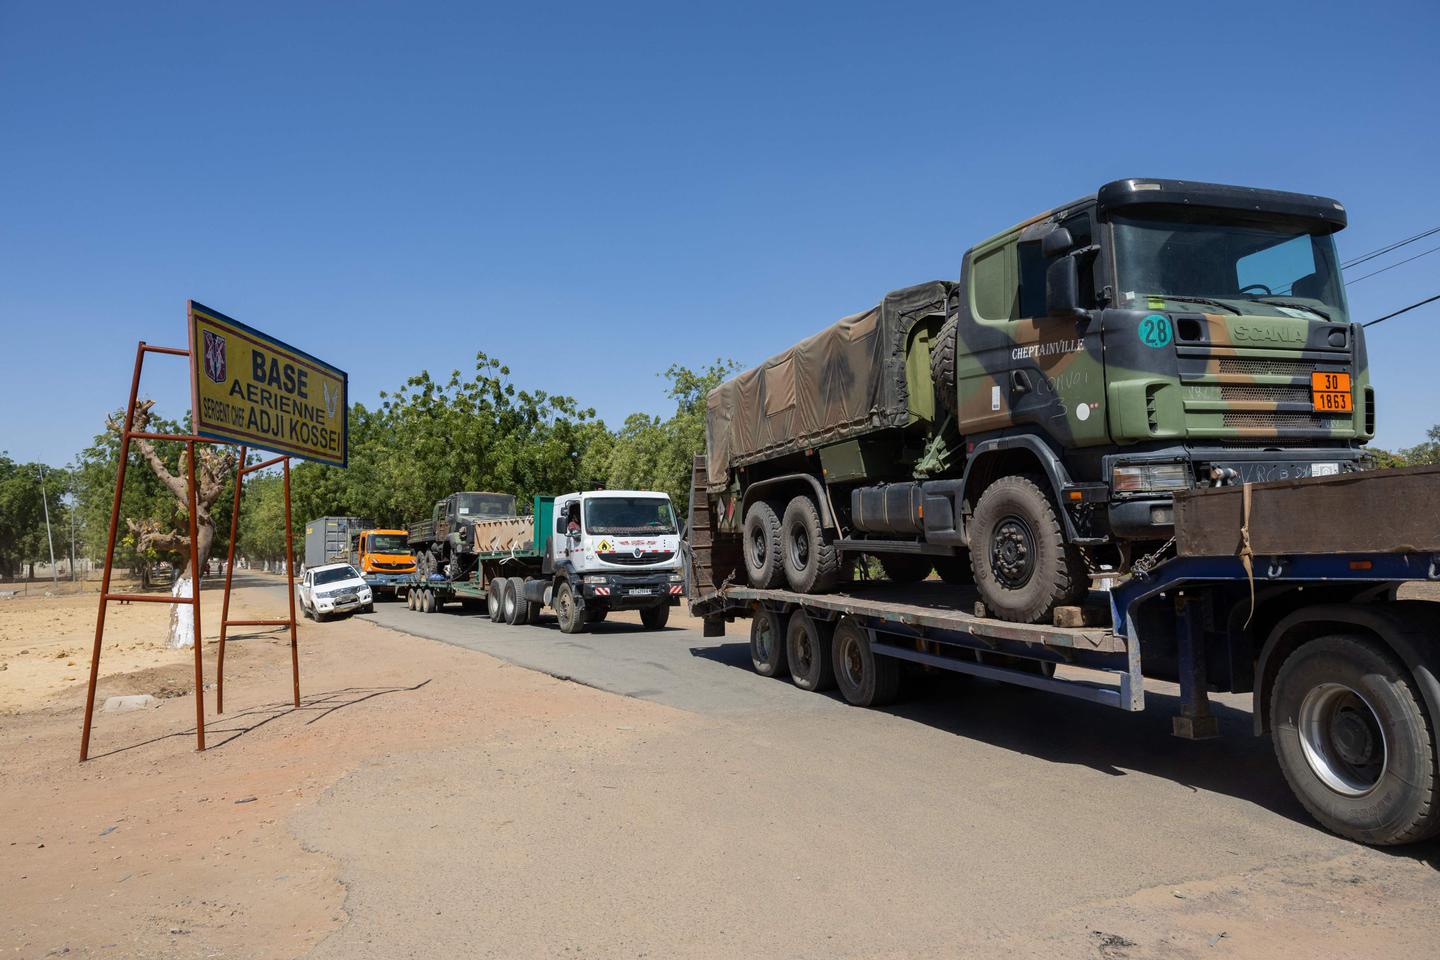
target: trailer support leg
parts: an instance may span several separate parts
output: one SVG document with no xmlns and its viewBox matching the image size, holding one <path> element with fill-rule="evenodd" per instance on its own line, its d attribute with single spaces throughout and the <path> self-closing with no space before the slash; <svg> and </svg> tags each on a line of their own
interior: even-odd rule
<svg viewBox="0 0 1440 960">
<path fill-rule="evenodd" d="M 1210 712 L 1206 658 L 1202 635 L 1204 610 L 1199 598 L 1182 596 L 1175 598 L 1178 651 L 1179 680 L 1181 689 L 1181 714 L 1172 719 L 1172 733 L 1177 737 L 1194 740 L 1215 738 L 1219 736 L 1217 719 Z"/>
</svg>

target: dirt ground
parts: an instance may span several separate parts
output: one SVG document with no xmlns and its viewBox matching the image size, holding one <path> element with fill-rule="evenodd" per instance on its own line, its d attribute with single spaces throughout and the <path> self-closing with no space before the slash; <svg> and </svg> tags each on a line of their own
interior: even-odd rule
<svg viewBox="0 0 1440 960">
<path fill-rule="evenodd" d="M 433 956 L 758 957 L 1423 957 L 1440 937 L 1440 858 L 1433 847 L 1401 854 L 1368 850 L 1180 782 L 1156 779 L 1154 795 L 1130 797 L 1109 774 L 982 743 L 960 756 L 952 736 L 879 711 L 846 711 L 841 726 L 827 713 L 719 720 L 558 680 L 487 656 L 355 621 L 301 625 L 302 709 L 291 709 L 288 643 L 276 632 L 246 635 L 227 650 L 227 713 L 215 716 L 214 689 L 205 691 L 210 751 L 195 753 L 191 654 L 163 647 L 163 605 L 112 606 L 98 702 L 115 693 L 150 693 L 162 698 L 153 709 L 96 715 L 91 763 L 76 763 L 94 597 L 0 600 L 0 890 L 0 956 L 290 958 Z M 278 616 L 284 591 L 251 587 L 238 592 L 237 616 Z M 204 605 L 206 681 L 213 684 L 218 602 Z M 1218 806 L 1239 812 L 1244 831 L 1215 837 L 1205 823 Z M 861 796 L 849 788 L 864 767 L 878 774 Z"/>
</svg>

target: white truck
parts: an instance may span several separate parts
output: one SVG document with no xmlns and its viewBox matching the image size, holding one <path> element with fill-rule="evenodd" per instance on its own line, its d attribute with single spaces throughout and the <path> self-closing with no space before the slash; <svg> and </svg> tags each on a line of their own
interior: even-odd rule
<svg viewBox="0 0 1440 960">
<path fill-rule="evenodd" d="M 546 606 L 554 611 L 564 633 L 577 633 L 616 610 L 638 610 L 647 629 L 660 629 L 667 623 L 670 608 L 678 604 L 684 591 L 678 526 L 669 495 L 657 491 L 603 490 L 534 498 L 532 516 L 477 519 L 462 533 L 473 545 L 474 566 L 459 579 L 435 573 L 414 582 L 409 591 L 410 608 L 433 613 L 453 601 L 469 608 L 485 604 L 493 621 L 511 624 L 535 623 Z"/>
</svg>

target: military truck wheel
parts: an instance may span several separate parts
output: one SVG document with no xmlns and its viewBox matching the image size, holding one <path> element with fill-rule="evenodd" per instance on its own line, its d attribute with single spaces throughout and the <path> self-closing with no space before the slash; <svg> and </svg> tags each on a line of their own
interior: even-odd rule
<svg viewBox="0 0 1440 960">
<path fill-rule="evenodd" d="M 786 649 L 792 680 L 799 689 L 811 691 L 825 691 L 836 685 L 833 667 L 833 623 L 813 619 L 805 609 L 791 615 L 786 633 Z"/>
<path fill-rule="evenodd" d="M 939 329 L 931 354 L 931 372 L 937 403 L 937 413 L 946 412 L 955 414 L 958 397 L 955 380 L 958 315 L 947 320 Z"/>
<path fill-rule="evenodd" d="M 893 701 L 898 694 L 901 676 L 899 661 L 889 657 L 875 655 L 870 640 L 869 632 L 850 616 L 841 617 L 835 628 L 832 643 L 833 668 L 837 685 L 843 697 L 852 705 L 866 707 L 882 706 Z"/>
<path fill-rule="evenodd" d="M 562 581 L 556 589 L 554 604 L 562 633 L 569 634 L 576 634 L 584 631 L 586 624 L 583 612 L 568 581 Z"/>
<path fill-rule="evenodd" d="M 975 583 L 969 555 L 962 556 L 937 558 L 934 563 L 935 570 L 944 582 L 957 585 L 966 585 Z"/>
<path fill-rule="evenodd" d="M 897 583 L 912 583 L 921 581 L 927 578 L 934 566 L 934 561 L 929 557 L 923 555 L 901 554 L 883 554 L 879 556 L 879 561 L 887 579 Z"/>
<path fill-rule="evenodd" d="M 642 609 L 640 613 L 643 626 L 650 630 L 656 630 L 664 628 L 668 622 L 670 610 L 668 603 L 663 605 Z"/>
<path fill-rule="evenodd" d="M 781 523 L 773 507 L 767 502 L 761 500 L 751 504 L 746 513 L 743 536 L 745 566 L 750 585 L 760 589 L 772 589 L 780 586 L 785 574 L 782 558 Z"/>
<path fill-rule="evenodd" d="M 1278 762 L 1293 793 L 1322 825 L 1338 834 L 1365 844 L 1390 845 L 1419 841 L 1440 833 L 1440 772 L 1437 768 L 1434 721 L 1427 717 L 1421 694 L 1405 665 L 1377 643 L 1357 635 L 1329 635 L 1305 643 L 1284 661 L 1274 683 L 1271 702 L 1272 737 Z"/>
<path fill-rule="evenodd" d="M 524 608 L 523 599 L 520 595 L 523 582 L 520 578 L 507 578 L 504 583 L 501 601 L 503 621 L 509 625 L 522 625 L 524 621 Z"/>
<path fill-rule="evenodd" d="M 758 674 L 766 677 L 777 678 L 785 676 L 788 672 L 788 660 L 785 640 L 788 615 L 762 608 L 755 610 L 751 620 L 750 649 L 753 667 Z"/>
<path fill-rule="evenodd" d="M 490 579 L 487 590 L 487 612 L 492 622 L 499 623 L 503 621 L 503 589 L 507 578 L 499 577 Z"/>
<path fill-rule="evenodd" d="M 971 531 L 971 563 L 977 589 L 991 614 L 999 619 L 1024 623 L 1049 623 L 1055 607 L 1076 601 L 1088 588 L 1088 577 L 1078 549 L 1066 543 L 1057 512 L 1035 478 L 1024 476 L 1009 476 L 998 479 L 983 492 L 975 510 Z"/>
<path fill-rule="evenodd" d="M 782 556 L 787 581 L 794 591 L 809 594 L 826 592 L 834 588 L 839 578 L 840 554 L 836 547 L 827 541 L 818 509 L 810 495 L 803 494 L 793 498 L 787 507 L 781 524 L 783 545 Z"/>
</svg>

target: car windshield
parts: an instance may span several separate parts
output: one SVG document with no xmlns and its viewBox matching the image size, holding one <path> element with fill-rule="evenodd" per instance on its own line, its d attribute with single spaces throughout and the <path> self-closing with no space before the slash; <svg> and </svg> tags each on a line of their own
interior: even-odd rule
<svg viewBox="0 0 1440 960">
<path fill-rule="evenodd" d="M 475 518 L 494 517 L 506 517 L 515 515 L 515 497 L 507 495 L 480 493 L 466 493 L 457 495 L 457 515 Z"/>
<path fill-rule="evenodd" d="M 585 500 L 585 528 L 587 533 L 594 535 L 666 535 L 676 533 L 675 517 L 668 499 L 653 497 L 605 497 Z"/>
<path fill-rule="evenodd" d="M 407 537 L 402 534 L 372 534 L 369 539 L 369 551 L 373 553 L 394 554 L 407 554 L 409 551 Z"/>
<path fill-rule="evenodd" d="M 314 575 L 314 584 L 321 585 L 353 579 L 358 579 L 360 575 L 351 565 L 342 566 L 317 570 Z"/>
<path fill-rule="evenodd" d="M 1114 222 L 1115 253 L 1120 305 L 1145 309 L 1149 299 L 1173 299 L 1217 306 L 1228 312 L 1325 319 L 1348 323 L 1342 280 L 1332 235 L 1309 233 L 1291 224 L 1185 222 L 1133 217 L 1117 217 Z"/>
</svg>

